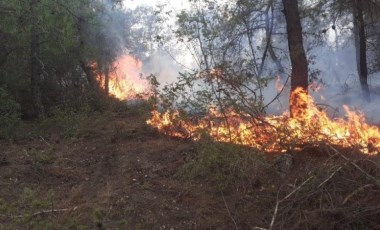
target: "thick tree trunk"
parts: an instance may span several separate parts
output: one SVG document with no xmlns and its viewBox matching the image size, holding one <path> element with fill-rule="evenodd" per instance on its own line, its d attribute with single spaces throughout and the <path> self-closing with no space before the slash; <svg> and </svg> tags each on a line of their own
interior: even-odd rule
<svg viewBox="0 0 380 230">
<path fill-rule="evenodd" d="M 366 39 L 364 19 L 363 12 L 363 5 L 362 7 L 363 1 L 361 0 L 352 0 L 353 14 L 354 34 L 356 51 L 357 69 L 358 73 L 363 96 L 365 100 L 370 101 L 370 93 L 368 83 L 367 55 L 366 54 L 367 47 L 366 46 Z"/>
<path fill-rule="evenodd" d="M 38 117 L 44 117 L 44 109 L 41 98 L 40 84 L 42 71 L 41 70 L 41 65 L 39 57 L 39 51 L 40 49 L 39 44 L 39 40 L 38 21 L 36 9 L 39 0 L 30 0 L 31 24 L 31 34 L 30 53 L 31 69 L 30 76 L 31 92 L 32 96 L 33 106 Z"/>
<path fill-rule="evenodd" d="M 303 46 L 302 29 L 299 13 L 297 0 L 282 0 L 284 8 L 285 17 L 287 26 L 288 42 L 289 51 L 291 62 L 292 69 L 291 76 L 291 93 L 293 93 L 297 88 L 301 88 L 307 92 L 308 86 L 308 65 L 306 56 L 305 51 Z M 290 108 L 291 116 L 296 117 L 300 111 L 301 107 L 308 106 L 300 104 L 301 99 L 300 101 L 299 97 L 292 95 L 290 102 Z"/>
</svg>

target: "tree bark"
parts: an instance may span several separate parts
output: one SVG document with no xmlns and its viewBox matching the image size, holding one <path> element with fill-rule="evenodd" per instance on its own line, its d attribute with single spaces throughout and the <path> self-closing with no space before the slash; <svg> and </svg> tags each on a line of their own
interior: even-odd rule
<svg viewBox="0 0 380 230">
<path fill-rule="evenodd" d="M 30 72 L 30 79 L 32 99 L 33 106 L 35 110 L 37 117 L 41 118 L 44 117 L 44 107 L 42 103 L 41 96 L 40 86 L 42 70 L 40 61 L 39 56 L 40 49 L 39 44 L 38 16 L 36 9 L 39 0 L 30 0 L 31 25 L 30 40 L 31 38 L 30 49 Z"/>
<path fill-rule="evenodd" d="M 110 69 L 108 64 L 106 64 L 105 71 L 105 80 L 104 82 L 105 92 L 108 97 L 109 94 L 109 77 Z"/>
<path fill-rule="evenodd" d="M 366 38 L 364 18 L 363 11 L 363 0 L 352 0 L 353 13 L 354 37 L 355 42 L 356 54 L 357 69 L 358 73 L 363 96 L 366 101 L 370 101 L 370 93 L 368 83 L 367 55 L 366 50 L 367 50 L 366 43 Z"/>
<path fill-rule="evenodd" d="M 287 26 L 287 31 L 289 52 L 290 56 L 292 69 L 291 74 L 291 87 L 290 108 L 290 112 L 292 117 L 297 117 L 299 112 L 303 110 L 306 105 L 302 104 L 302 102 L 298 96 L 292 95 L 297 88 L 302 88 L 306 93 L 308 89 L 308 65 L 305 51 L 303 46 L 302 29 L 299 13 L 298 4 L 297 0 L 282 0 L 284 8 L 284 12 Z"/>
</svg>

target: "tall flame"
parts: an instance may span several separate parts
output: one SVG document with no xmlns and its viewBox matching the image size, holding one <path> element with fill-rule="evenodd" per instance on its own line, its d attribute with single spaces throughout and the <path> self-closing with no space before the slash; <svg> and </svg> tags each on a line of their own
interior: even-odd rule
<svg viewBox="0 0 380 230">
<path fill-rule="evenodd" d="M 230 109 L 223 114 L 212 108 L 206 116 L 195 121 L 181 120 L 179 112 L 166 112 L 162 114 L 157 111 L 152 111 L 152 116 L 146 123 L 168 135 L 183 138 L 191 138 L 195 140 L 199 140 L 202 133 L 206 133 L 216 141 L 225 142 L 230 142 L 257 148 L 264 151 L 273 152 L 284 152 L 291 148 L 299 148 L 305 145 L 317 145 L 321 143 L 327 143 L 344 147 L 352 147 L 359 148 L 363 153 L 372 154 L 377 154 L 380 149 L 380 131 L 378 127 L 366 124 L 364 115 L 350 110 L 348 106 L 343 106 L 346 115 L 345 119 L 341 118 L 333 119 L 329 118 L 326 112 L 317 107 L 312 97 L 307 94 L 303 89 L 297 88 L 291 95 L 291 104 L 297 97 L 297 101 L 293 106 L 297 109 L 291 118 L 287 112 L 279 116 L 266 116 L 253 118 L 246 114 L 242 114 Z"/>
<path fill-rule="evenodd" d="M 110 65 L 109 78 L 109 93 L 117 98 L 121 100 L 126 100 L 135 98 L 139 95 L 145 95 L 149 94 L 150 90 L 149 83 L 145 80 L 140 77 L 141 73 L 141 69 L 143 65 L 141 61 L 129 55 L 121 56 L 115 61 Z M 105 89 L 105 74 L 99 74 L 97 80 L 103 89 Z"/>
</svg>

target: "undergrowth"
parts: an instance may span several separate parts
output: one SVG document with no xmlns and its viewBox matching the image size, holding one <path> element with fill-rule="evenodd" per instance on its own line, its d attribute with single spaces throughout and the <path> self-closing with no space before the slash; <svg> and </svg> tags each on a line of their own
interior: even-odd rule
<svg viewBox="0 0 380 230">
<path fill-rule="evenodd" d="M 181 168 L 177 174 L 178 177 L 186 179 L 195 179 L 206 178 L 216 186 L 221 189 L 223 189 L 231 185 L 244 184 L 251 184 L 252 181 L 256 179 L 260 171 L 268 169 L 271 165 L 265 161 L 263 153 L 261 153 L 253 149 L 229 144 L 215 142 L 207 138 L 197 143 L 197 155 L 191 159 Z"/>
<path fill-rule="evenodd" d="M 54 192 L 50 189 L 41 199 L 39 192 L 35 190 L 28 188 L 24 188 L 23 192 L 19 195 L 18 199 L 12 202 L 8 202 L 4 199 L 0 199 L 0 225 L 1 229 L 30 229 L 34 230 L 47 229 L 57 229 L 60 227 L 55 220 L 53 210 L 55 210 L 55 196 Z M 79 229 L 77 228 L 70 228 L 75 221 L 71 218 L 67 218 L 65 221 L 66 229 Z"/>
</svg>

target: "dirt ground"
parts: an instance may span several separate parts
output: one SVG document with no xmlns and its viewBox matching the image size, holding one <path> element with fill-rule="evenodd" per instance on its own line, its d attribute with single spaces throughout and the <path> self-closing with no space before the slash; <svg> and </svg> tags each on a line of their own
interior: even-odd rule
<svg viewBox="0 0 380 230">
<path fill-rule="evenodd" d="M 8 212 L 0 209 L 0 229 L 43 229 L 37 224 L 30 224 L 37 218 L 50 221 L 52 229 L 260 229 L 269 229 L 275 209 L 279 188 L 288 184 L 301 184 L 296 179 L 299 174 L 308 172 L 309 167 L 325 157 L 317 154 L 312 157 L 308 154 L 304 157 L 295 156 L 292 170 L 282 177 L 274 168 L 277 156 L 264 156 L 267 166 L 262 166 L 263 170 L 251 175 L 246 181 L 238 180 L 221 189 L 210 178 L 202 177 L 187 179 L 178 176 L 178 172 L 198 153 L 197 143 L 191 141 L 175 139 L 159 134 L 144 123 L 148 115 L 126 111 L 111 114 L 101 121 L 90 122 L 85 133 L 76 138 L 61 138 L 56 129 L 31 138 L 24 138 L 13 143 L 1 141 L 0 152 L 3 156 L 3 162 L 0 166 L 0 198 L 6 203 L 18 203 L 16 208 Z M 26 187 L 37 192 L 37 199 L 45 199 L 50 189 L 54 194 L 54 201 L 51 208 L 35 208 L 28 215 L 24 211 L 29 205 L 19 201 Z M 26 132 L 35 124 L 31 123 L 24 126 Z M 374 188 L 371 193 L 380 197 L 378 190 Z M 22 222 L 15 219 L 23 219 L 24 215 L 29 217 Z"/>
</svg>

